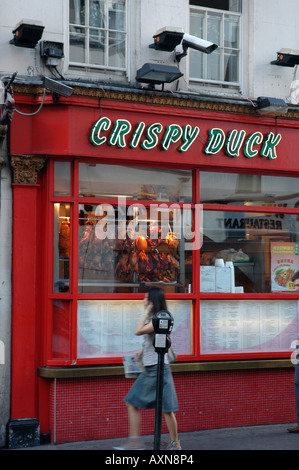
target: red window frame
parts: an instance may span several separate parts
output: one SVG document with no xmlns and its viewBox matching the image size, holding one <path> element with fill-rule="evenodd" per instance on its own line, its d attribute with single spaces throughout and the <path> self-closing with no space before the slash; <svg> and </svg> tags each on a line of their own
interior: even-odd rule
<svg viewBox="0 0 299 470">
<path fill-rule="evenodd" d="M 67 197 L 54 196 L 54 159 L 49 161 L 46 179 L 47 187 L 45 232 L 47 236 L 45 243 L 45 262 L 46 270 L 44 287 L 45 291 L 44 301 L 45 321 L 44 364 L 50 366 L 61 366 L 115 364 L 122 364 L 122 357 L 106 358 L 95 358 L 77 359 L 77 304 L 79 300 L 130 300 L 143 299 L 144 294 L 138 293 L 95 294 L 78 292 L 78 213 L 77 206 L 83 202 L 89 204 L 99 203 L 99 198 L 87 198 L 79 197 L 78 185 L 79 181 L 79 162 L 84 161 L 79 159 L 68 160 L 64 158 L 63 161 L 70 161 L 72 165 L 71 179 L 72 195 Z M 290 300 L 290 294 L 260 293 L 234 294 L 200 293 L 200 250 L 194 250 L 193 255 L 193 270 L 192 275 L 193 293 L 186 293 L 166 294 L 166 300 L 172 300 L 189 299 L 193 304 L 193 315 L 191 327 L 191 342 L 193 346 L 193 354 L 178 357 L 178 361 L 204 361 L 284 358 L 290 357 L 290 351 L 282 352 L 266 352 L 215 354 L 200 354 L 200 301 L 205 300 L 276 300 Z M 53 293 L 53 255 L 54 225 L 53 208 L 55 202 L 70 203 L 72 217 L 71 246 L 70 293 Z M 52 302 L 58 299 L 68 302 L 70 306 L 69 325 L 69 358 L 52 358 L 52 337 L 53 333 Z M 299 215 L 299 209 L 293 208 L 258 207 L 250 207 L 250 212 L 264 213 L 266 208 L 268 213 L 282 213 Z M 200 168 L 195 168 L 193 172 L 193 207 L 200 203 L 199 188 Z M 219 204 L 203 204 L 203 210 L 216 211 L 227 211 L 227 206 Z M 233 206 L 229 206 L 230 212 L 240 212 L 244 206 Z M 112 205 L 117 203 L 117 199 L 100 199 Z M 299 294 L 292 294 L 292 299 L 299 299 Z M 148 204 L 148 201 L 141 201 L 137 202 Z M 135 166 L 143 166 L 140 164 L 135 162 Z M 201 171 L 207 171 L 203 167 Z"/>
</svg>

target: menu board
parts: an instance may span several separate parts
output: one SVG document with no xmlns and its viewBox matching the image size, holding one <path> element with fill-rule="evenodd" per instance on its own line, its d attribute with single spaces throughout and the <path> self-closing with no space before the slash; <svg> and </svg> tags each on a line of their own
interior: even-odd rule
<svg viewBox="0 0 299 470">
<path fill-rule="evenodd" d="M 277 241 L 271 243 L 271 292 L 290 292 L 295 291 L 292 279 L 296 271 L 299 270 L 299 264 L 298 243 L 284 242 L 285 241 L 275 242 Z"/>
<path fill-rule="evenodd" d="M 259 300 L 213 301 L 201 301 L 201 339 L 200 348 L 201 354 L 216 354 L 260 352 L 271 352 L 288 351 L 292 349 L 291 346 L 292 341 L 298 337 L 298 300 Z"/>
<path fill-rule="evenodd" d="M 77 315 L 78 321 L 77 354 L 77 358 L 106 357 L 121 357 L 125 355 L 131 354 L 142 347 L 143 341 L 143 336 L 136 336 L 134 332 L 139 321 L 144 312 L 143 300 L 122 301 L 120 300 L 88 300 L 78 302 L 78 311 Z M 174 317 L 174 326 L 171 335 L 171 340 L 177 354 L 190 354 L 192 346 L 191 341 L 192 307 L 192 302 L 182 300 L 178 301 L 170 300 L 167 303 L 168 309 Z"/>
</svg>

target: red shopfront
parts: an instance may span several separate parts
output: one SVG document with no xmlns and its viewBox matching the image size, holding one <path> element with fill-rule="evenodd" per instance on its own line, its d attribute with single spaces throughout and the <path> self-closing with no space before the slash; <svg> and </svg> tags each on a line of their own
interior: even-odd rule
<svg viewBox="0 0 299 470">
<path fill-rule="evenodd" d="M 124 92 L 121 101 L 116 93 L 94 90 L 94 96 L 84 97 L 79 89 L 73 97 L 60 99 L 55 105 L 48 96 L 41 112 L 34 116 L 15 115 L 11 126 L 10 149 L 13 172 L 13 275 L 11 421 L 36 419 L 42 435 L 50 433 L 53 443 L 127 436 L 127 415 L 123 399 L 133 380 L 125 378 L 122 365 L 123 356 L 139 348 L 133 334 L 135 324 L 142 311 L 144 293 L 151 284 L 164 287 L 175 322 L 172 338 L 179 360 L 172 366 L 180 407 L 177 417 L 180 431 L 186 431 L 258 424 L 291 422 L 296 420 L 291 356 L 297 336 L 297 296 L 294 292 L 290 275 L 299 268 L 298 240 L 299 196 L 297 189 L 298 165 L 298 122 L 292 113 L 285 119 L 257 116 L 253 108 L 240 104 L 230 104 L 224 113 L 221 104 L 162 97 L 155 104 L 154 97 Z M 29 114 L 39 99 L 17 93 L 17 108 Z M 151 434 L 154 428 L 154 412 L 149 411 L 141 432 Z"/>
</svg>

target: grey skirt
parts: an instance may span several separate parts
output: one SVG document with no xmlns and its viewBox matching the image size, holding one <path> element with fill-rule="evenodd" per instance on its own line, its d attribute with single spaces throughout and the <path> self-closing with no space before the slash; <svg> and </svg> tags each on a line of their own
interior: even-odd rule
<svg viewBox="0 0 299 470">
<path fill-rule="evenodd" d="M 124 401 L 130 404 L 136 408 L 148 409 L 156 407 L 156 396 L 157 386 L 156 382 L 157 376 L 157 365 L 152 366 L 146 366 L 143 371 L 138 377 L 130 390 L 124 399 Z M 163 399 L 162 404 L 162 411 L 167 412 L 178 411 L 178 403 L 171 370 L 169 365 L 165 364 L 164 369 Z"/>
</svg>

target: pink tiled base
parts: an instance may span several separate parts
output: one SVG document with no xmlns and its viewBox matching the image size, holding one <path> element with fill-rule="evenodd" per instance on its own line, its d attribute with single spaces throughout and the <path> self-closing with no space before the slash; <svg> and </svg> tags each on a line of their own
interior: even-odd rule
<svg viewBox="0 0 299 470">
<path fill-rule="evenodd" d="M 179 432 L 230 427 L 296 422 L 296 414 L 294 390 L 294 373 L 292 369 L 272 369 L 267 370 L 179 373 L 173 375 L 179 402 L 180 409 L 176 414 Z M 100 377 L 98 378 L 63 379 L 51 382 L 51 404 L 50 417 L 52 441 L 57 443 L 126 437 L 128 433 L 127 409 L 123 399 L 134 381 L 123 377 Z M 154 433 L 155 410 L 141 410 L 141 433 L 145 435 Z M 162 424 L 162 433 L 168 432 L 163 419 Z"/>
</svg>

